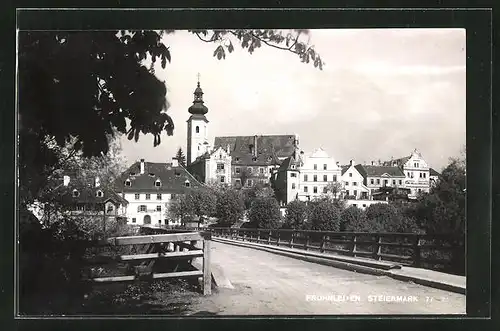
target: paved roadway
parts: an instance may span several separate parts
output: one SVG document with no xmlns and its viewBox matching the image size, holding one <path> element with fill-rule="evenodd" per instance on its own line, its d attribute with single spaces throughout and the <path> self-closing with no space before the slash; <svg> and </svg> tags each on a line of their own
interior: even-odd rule
<svg viewBox="0 0 500 331">
<path fill-rule="evenodd" d="M 207 312 L 219 315 L 284 315 L 380 314 L 465 314 L 465 295 L 444 291 L 407 282 L 398 281 L 388 277 L 368 275 L 303 261 L 258 250 L 220 243 L 212 241 L 211 262 L 221 267 L 235 289 L 220 288 L 208 297 L 198 297 L 192 308 L 192 312 Z"/>
</svg>

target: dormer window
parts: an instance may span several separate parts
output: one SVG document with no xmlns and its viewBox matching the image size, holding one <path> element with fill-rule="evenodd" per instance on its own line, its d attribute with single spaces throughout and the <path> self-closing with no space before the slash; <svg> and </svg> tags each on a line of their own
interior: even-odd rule
<svg viewBox="0 0 500 331">
<path fill-rule="evenodd" d="M 252 158 L 253 161 L 257 161 L 257 158 L 255 157 Z"/>
<path fill-rule="evenodd" d="M 78 190 L 74 189 L 72 193 L 73 197 L 79 197 L 80 196 L 80 192 Z"/>
<path fill-rule="evenodd" d="M 135 176 L 137 174 L 135 172 L 131 172 L 130 174 L 131 176 Z"/>
<path fill-rule="evenodd" d="M 150 178 L 151 177 L 154 177 L 156 175 L 153 173 L 149 173 Z"/>
<path fill-rule="evenodd" d="M 155 187 L 160 187 L 161 186 L 161 182 L 158 178 L 155 182 Z"/>
<path fill-rule="evenodd" d="M 125 186 L 129 186 L 130 188 L 131 184 L 131 181 L 127 179 L 125 182 Z"/>
<path fill-rule="evenodd" d="M 236 162 L 239 162 L 240 160 L 239 156 L 238 158 L 237 156 L 235 159 Z"/>
<path fill-rule="evenodd" d="M 180 172 L 177 172 L 175 173 L 176 177 L 180 177 Z"/>
<path fill-rule="evenodd" d="M 291 165 L 291 169 L 295 169 L 297 167 L 295 165 Z"/>
<path fill-rule="evenodd" d="M 185 184 L 186 187 L 190 187 L 190 183 L 187 179 L 184 184 Z"/>
<path fill-rule="evenodd" d="M 96 193 L 96 196 L 99 197 L 103 197 L 103 192 L 100 190 L 99 189 Z"/>
</svg>

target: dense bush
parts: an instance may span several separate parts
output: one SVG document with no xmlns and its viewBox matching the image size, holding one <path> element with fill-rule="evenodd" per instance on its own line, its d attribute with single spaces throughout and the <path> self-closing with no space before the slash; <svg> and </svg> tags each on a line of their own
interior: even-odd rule
<svg viewBox="0 0 500 331">
<path fill-rule="evenodd" d="M 311 230 L 332 231 L 340 231 L 340 218 L 341 210 L 337 204 L 333 200 L 327 199 L 323 199 L 321 200 L 315 201 L 309 204 L 310 211 L 309 214 L 309 219 L 311 226 Z"/>
<path fill-rule="evenodd" d="M 343 210 L 341 214 L 341 220 L 340 231 L 358 232 L 365 227 L 366 221 L 365 214 L 363 210 L 355 206 L 350 206 Z"/>
<path fill-rule="evenodd" d="M 283 226 L 284 228 L 293 229 L 305 229 L 305 225 L 308 217 L 308 207 L 306 203 L 302 201 L 297 200 L 293 200 L 286 206 L 285 219 Z"/>
<path fill-rule="evenodd" d="M 222 188 L 216 191 L 216 201 L 215 214 L 218 219 L 218 223 L 222 226 L 230 226 L 241 220 L 243 216 L 244 212 L 244 203 L 241 194 L 237 191 L 233 189 L 227 188 Z"/>
<path fill-rule="evenodd" d="M 252 203 L 251 207 L 248 213 L 248 216 L 251 227 L 257 228 L 274 229 L 279 228 L 281 219 L 278 201 L 273 197 L 257 197 Z"/>
</svg>

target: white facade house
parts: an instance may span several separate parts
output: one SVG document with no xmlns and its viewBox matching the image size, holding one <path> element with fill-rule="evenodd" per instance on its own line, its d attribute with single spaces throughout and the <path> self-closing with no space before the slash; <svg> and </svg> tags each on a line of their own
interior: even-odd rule
<svg viewBox="0 0 500 331">
<path fill-rule="evenodd" d="M 405 176 L 404 187 L 410 190 L 409 198 L 414 199 L 422 192 L 429 192 L 430 186 L 430 169 L 427 163 L 419 152 L 415 149 L 409 156 L 385 162 L 386 165 L 397 166 L 402 170 Z"/>
<path fill-rule="evenodd" d="M 353 160 L 351 160 L 349 166 L 342 166 L 342 181 L 344 197 L 348 199 L 358 200 L 359 199 L 363 199 L 368 200 L 370 195 L 370 190 L 364 183 L 364 178 L 362 174 L 357 169 Z"/>
<path fill-rule="evenodd" d="M 226 150 L 220 147 L 209 153 L 208 152 L 198 157 L 189 167 L 190 173 L 198 180 L 207 184 L 226 185 L 230 185 L 232 181 L 232 173 L 231 164 L 232 158 Z"/>
<path fill-rule="evenodd" d="M 202 186 L 193 176 L 189 174 L 185 168 L 179 165 L 175 159 L 172 163 L 158 163 L 146 162 L 142 158 L 141 161 L 135 163 L 120 176 L 116 183 L 116 190 L 129 202 L 127 208 L 127 219 L 129 224 L 175 225 L 180 224 L 178 220 L 170 218 L 168 214 L 169 206 L 176 196 L 184 194 L 193 188 L 198 188 Z"/>
</svg>

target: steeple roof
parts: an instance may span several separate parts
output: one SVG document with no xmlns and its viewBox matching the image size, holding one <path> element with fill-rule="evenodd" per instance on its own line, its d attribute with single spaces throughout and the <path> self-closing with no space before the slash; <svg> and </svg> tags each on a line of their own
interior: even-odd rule
<svg viewBox="0 0 500 331">
<path fill-rule="evenodd" d="M 188 109 L 189 113 L 193 114 L 194 115 L 203 115 L 207 113 L 208 112 L 208 108 L 204 105 L 203 98 L 203 91 L 200 85 L 199 76 L 197 86 L 194 92 L 194 96 L 193 105 Z"/>
</svg>

